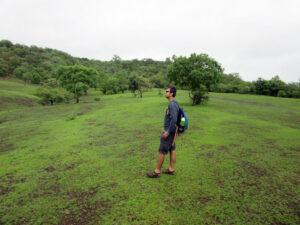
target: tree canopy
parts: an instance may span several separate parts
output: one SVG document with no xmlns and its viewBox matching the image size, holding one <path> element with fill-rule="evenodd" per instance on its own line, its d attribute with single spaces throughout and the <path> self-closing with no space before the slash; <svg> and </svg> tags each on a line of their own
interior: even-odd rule
<svg viewBox="0 0 300 225">
<path fill-rule="evenodd" d="M 193 53 L 188 58 L 183 56 L 177 57 L 173 55 L 173 63 L 168 67 L 167 74 L 168 78 L 176 84 L 183 88 L 191 90 L 190 96 L 194 104 L 199 104 L 204 101 L 207 97 L 208 90 L 212 87 L 217 85 L 221 79 L 221 75 L 223 74 L 223 70 L 221 66 L 217 61 L 210 57 L 206 54 L 198 54 Z"/>
<path fill-rule="evenodd" d="M 76 66 L 62 66 L 57 69 L 56 74 L 58 80 L 60 85 L 70 92 L 73 93 L 77 103 L 79 102 L 79 99 L 82 95 L 87 94 L 87 90 L 91 87 L 96 87 L 97 81 L 97 71 L 93 69 L 82 66 L 74 65 Z"/>
</svg>

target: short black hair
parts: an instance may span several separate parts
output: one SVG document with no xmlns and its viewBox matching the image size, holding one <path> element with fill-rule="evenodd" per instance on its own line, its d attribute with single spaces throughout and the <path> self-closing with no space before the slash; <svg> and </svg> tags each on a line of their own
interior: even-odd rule
<svg viewBox="0 0 300 225">
<path fill-rule="evenodd" d="M 176 88 L 175 87 L 170 85 L 170 86 L 167 87 L 170 88 L 170 93 L 174 93 L 173 94 L 174 99 L 176 95 Z"/>
</svg>

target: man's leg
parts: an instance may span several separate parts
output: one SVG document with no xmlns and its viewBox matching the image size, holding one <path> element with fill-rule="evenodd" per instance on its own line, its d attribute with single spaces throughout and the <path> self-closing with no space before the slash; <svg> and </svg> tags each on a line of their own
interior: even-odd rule
<svg viewBox="0 0 300 225">
<path fill-rule="evenodd" d="M 176 155 L 176 154 L 175 150 L 171 150 L 170 153 L 170 166 L 169 171 L 174 171 L 175 169 Z"/>
<path fill-rule="evenodd" d="M 165 155 L 163 153 L 159 152 L 158 159 L 157 167 L 156 167 L 155 171 L 156 173 L 160 173 L 161 168 L 163 164 Z"/>
</svg>

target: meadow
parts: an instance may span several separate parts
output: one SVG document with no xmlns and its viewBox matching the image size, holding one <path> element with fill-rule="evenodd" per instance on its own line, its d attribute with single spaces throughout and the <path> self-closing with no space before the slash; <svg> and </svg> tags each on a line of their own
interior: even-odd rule
<svg viewBox="0 0 300 225">
<path fill-rule="evenodd" d="M 112 95 L 102 95 L 99 91 L 91 90 L 87 96 L 82 97 L 79 103 L 59 104 L 51 106 L 43 106 L 37 103 L 38 99 L 34 94 L 37 86 L 24 84 L 16 80 L 1 80 L 0 81 L 0 224 L 300 224 L 300 195 L 300 100 L 265 96 L 217 93 L 210 93 L 210 99 L 207 104 L 199 106 L 191 106 L 187 91 L 178 91 L 176 99 L 188 114 L 189 120 L 189 129 L 182 136 L 182 146 L 178 138 L 176 145 L 177 159 L 175 176 L 163 175 L 157 179 L 147 178 L 145 174 L 155 168 L 157 161 L 159 138 L 163 128 L 164 113 L 168 103 L 166 99 L 158 95 L 158 90 L 144 93 L 143 98 L 134 98 L 131 93 Z M 163 168 L 168 168 L 169 160 L 167 156 Z"/>
</svg>

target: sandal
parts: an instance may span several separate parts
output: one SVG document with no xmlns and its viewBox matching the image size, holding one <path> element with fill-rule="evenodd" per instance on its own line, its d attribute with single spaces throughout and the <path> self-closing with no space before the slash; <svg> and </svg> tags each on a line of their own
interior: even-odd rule
<svg viewBox="0 0 300 225">
<path fill-rule="evenodd" d="M 169 171 L 171 170 L 167 169 L 163 171 L 164 174 L 175 175 L 175 170 L 173 171 Z"/>
<path fill-rule="evenodd" d="M 159 178 L 160 177 L 160 173 L 155 173 L 157 172 L 153 171 L 146 174 L 146 175 L 151 178 Z"/>
</svg>

